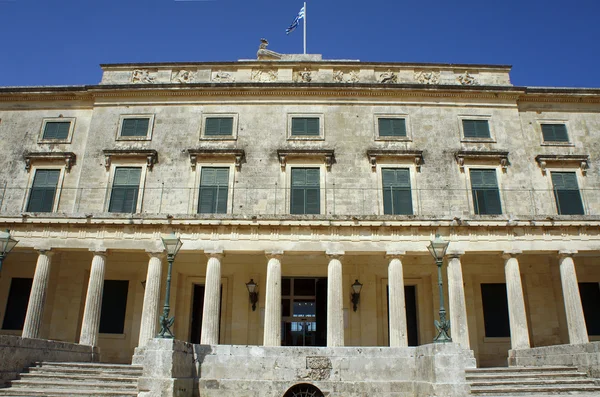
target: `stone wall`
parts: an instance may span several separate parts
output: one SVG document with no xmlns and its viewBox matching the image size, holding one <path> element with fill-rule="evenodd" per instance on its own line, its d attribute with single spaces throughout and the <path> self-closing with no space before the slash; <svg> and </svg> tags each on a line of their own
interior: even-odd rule
<svg viewBox="0 0 600 397">
<path fill-rule="evenodd" d="M 600 342 L 592 342 L 592 343 L 573 345 L 561 345 L 541 347 L 519 350 L 509 350 L 509 366 L 559 366 L 563 365 L 572 366 L 576 366 L 579 370 L 587 372 L 591 377 L 600 378 Z"/>
</svg>

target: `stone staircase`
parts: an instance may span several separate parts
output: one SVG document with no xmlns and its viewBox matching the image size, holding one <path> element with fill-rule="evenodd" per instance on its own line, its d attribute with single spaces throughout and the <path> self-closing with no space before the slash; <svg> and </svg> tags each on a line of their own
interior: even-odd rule
<svg viewBox="0 0 600 397">
<path fill-rule="evenodd" d="M 122 396 L 133 397 L 138 395 L 137 380 L 142 374 L 142 367 L 129 365 L 90 363 L 64 363 L 42 362 L 28 368 L 19 375 L 19 379 L 10 382 L 10 386 L 6 388 L 0 388 L 0 396 L 36 396 L 57 397 L 72 396 L 93 397 Z"/>
<path fill-rule="evenodd" d="M 586 373 L 578 371 L 576 367 L 557 366 L 555 367 L 520 367 L 498 368 L 482 368 L 466 370 L 466 378 L 471 388 L 471 396 L 480 396 L 509 397 L 525 396 L 546 397 L 567 396 L 600 397 L 600 385 L 593 379 L 588 377 Z"/>
</svg>

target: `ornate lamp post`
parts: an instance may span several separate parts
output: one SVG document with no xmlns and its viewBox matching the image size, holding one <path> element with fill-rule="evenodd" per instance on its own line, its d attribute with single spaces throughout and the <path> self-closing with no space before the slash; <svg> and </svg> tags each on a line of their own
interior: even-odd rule
<svg viewBox="0 0 600 397">
<path fill-rule="evenodd" d="M 4 259 L 13 248 L 17 245 L 18 241 L 12 238 L 8 229 L 5 231 L 0 231 L 0 272 L 2 268 L 2 264 Z"/>
<path fill-rule="evenodd" d="M 160 319 L 160 324 L 161 328 L 157 337 L 162 338 L 167 338 L 171 339 L 175 337 L 170 329 L 174 322 L 174 317 L 169 318 L 170 306 L 170 291 L 171 283 L 172 265 L 175 258 L 183 243 L 181 241 L 173 232 L 171 235 L 164 236 L 161 238 L 164 246 L 167 253 L 168 269 L 166 285 L 166 293 L 163 313 Z"/>
<path fill-rule="evenodd" d="M 434 343 L 444 343 L 453 341 L 449 335 L 450 327 L 450 321 L 446 319 L 446 311 L 444 307 L 444 299 L 443 286 L 442 271 L 443 259 L 450 242 L 444 241 L 437 233 L 435 238 L 427 248 L 435 260 L 438 268 L 438 278 L 439 292 L 440 306 L 439 313 L 440 321 L 436 321 L 434 322 L 438 332 L 437 336 L 433 340 Z"/>
</svg>

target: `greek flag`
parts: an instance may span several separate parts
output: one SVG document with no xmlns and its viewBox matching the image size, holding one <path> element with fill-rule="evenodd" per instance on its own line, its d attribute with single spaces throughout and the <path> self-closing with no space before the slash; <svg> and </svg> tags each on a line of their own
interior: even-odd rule
<svg viewBox="0 0 600 397">
<path fill-rule="evenodd" d="M 296 29 L 298 25 L 300 20 L 304 18 L 305 10 L 305 9 L 306 8 L 302 7 L 298 14 L 295 18 L 291 25 L 286 29 L 286 34 L 288 34 L 292 32 Z"/>
</svg>

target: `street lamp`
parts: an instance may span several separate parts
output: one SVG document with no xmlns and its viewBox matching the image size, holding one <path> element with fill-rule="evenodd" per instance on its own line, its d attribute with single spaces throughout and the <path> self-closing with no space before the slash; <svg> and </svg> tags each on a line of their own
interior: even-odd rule
<svg viewBox="0 0 600 397">
<path fill-rule="evenodd" d="M 167 338 L 171 339 L 175 337 L 170 329 L 174 322 L 174 317 L 169 318 L 170 306 L 170 291 L 171 283 L 172 265 L 175 258 L 183 243 L 181 241 L 173 232 L 171 235 L 163 236 L 161 238 L 164 246 L 167 253 L 168 269 L 166 285 L 166 293 L 163 314 L 160 319 L 160 324 L 161 328 L 158 337 L 161 338 Z"/>
<path fill-rule="evenodd" d="M 450 327 L 450 321 L 446 319 L 446 311 L 444 307 L 444 298 L 443 287 L 442 270 L 443 261 L 449 242 L 444 241 L 437 233 L 435 239 L 431 241 L 429 246 L 427 247 L 429 251 L 434 258 L 438 269 L 438 278 L 439 292 L 440 308 L 439 313 L 440 321 L 435 320 L 434 323 L 438 331 L 437 335 L 432 342 L 436 343 L 440 343 L 453 342 L 449 335 Z"/>
<path fill-rule="evenodd" d="M 8 229 L 5 231 L 0 231 L 0 272 L 2 268 L 2 264 L 4 259 L 13 248 L 17 245 L 18 241 L 11 237 L 9 230 Z"/>
</svg>

